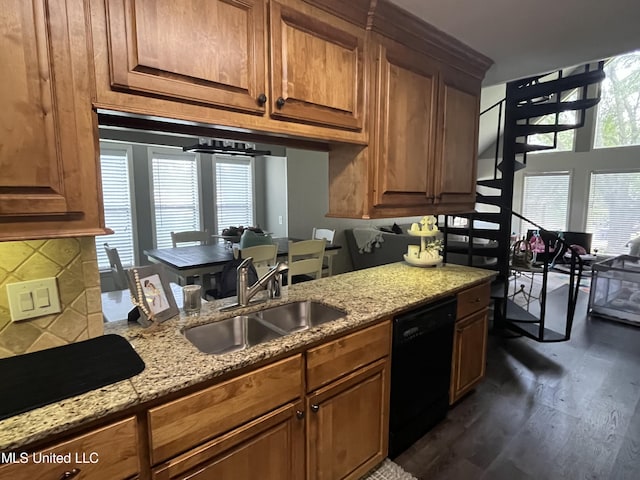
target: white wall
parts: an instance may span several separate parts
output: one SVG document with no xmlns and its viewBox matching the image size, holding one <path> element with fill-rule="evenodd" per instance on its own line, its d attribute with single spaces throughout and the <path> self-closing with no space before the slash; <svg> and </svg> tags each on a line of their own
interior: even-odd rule
<svg viewBox="0 0 640 480">
<path fill-rule="evenodd" d="M 350 257 L 344 233 L 344 229 L 380 225 L 391 225 L 395 223 L 410 223 L 417 221 L 421 217 L 412 217 L 392 219 L 360 220 L 325 217 L 328 207 L 329 192 L 328 181 L 328 154 L 324 152 L 317 152 L 287 148 L 288 213 L 289 236 L 295 238 L 310 238 L 313 227 L 335 229 L 336 233 L 334 242 L 343 247 L 333 260 L 333 274 L 341 273 L 352 270 Z"/>
<path fill-rule="evenodd" d="M 284 237 L 288 236 L 287 171 L 287 158 L 276 156 L 264 156 L 255 160 L 264 165 L 264 230 L 271 232 L 273 236 Z"/>
</svg>

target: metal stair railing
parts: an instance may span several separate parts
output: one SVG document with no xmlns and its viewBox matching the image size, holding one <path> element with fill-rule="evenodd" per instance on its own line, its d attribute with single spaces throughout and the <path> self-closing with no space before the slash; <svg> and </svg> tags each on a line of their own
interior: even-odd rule
<svg viewBox="0 0 640 480">
<path fill-rule="evenodd" d="M 562 340 L 557 339 L 553 341 L 569 340 L 571 333 L 579 291 L 580 283 L 584 269 L 584 264 L 581 258 L 571 246 L 559 235 L 554 232 L 545 229 L 531 220 L 516 212 L 511 212 L 514 216 L 531 224 L 536 228 L 544 243 L 545 247 L 542 269 L 543 278 L 540 295 L 540 311 L 539 326 L 537 339 L 544 342 L 547 293 L 547 279 L 550 265 L 554 263 L 558 254 L 562 253 L 565 257 L 569 252 L 569 289 L 567 299 L 567 307 L 565 329 Z M 505 310 L 503 319 L 507 325 L 510 321 Z M 507 299 L 505 296 L 505 305 Z"/>
</svg>

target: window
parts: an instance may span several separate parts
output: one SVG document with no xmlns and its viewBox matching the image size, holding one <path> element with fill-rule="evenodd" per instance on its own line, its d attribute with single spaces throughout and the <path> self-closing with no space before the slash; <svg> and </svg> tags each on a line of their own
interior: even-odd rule
<svg viewBox="0 0 640 480">
<path fill-rule="evenodd" d="M 541 150 L 530 152 L 534 154 L 545 152 L 572 151 L 574 146 L 575 129 L 557 132 L 556 148 L 552 150 Z M 552 146 L 554 141 L 554 133 L 545 133 L 530 135 L 527 140 L 528 144 L 539 145 Z M 576 111 L 565 111 L 559 113 L 558 125 L 575 125 L 577 122 L 577 115 Z M 546 125 L 555 124 L 555 114 L 551 114 L 543 116 L 535 123 L 539 125 Z M 563 98 L 563 101 L 574 101 L 578 99 L 578 93 L 576 89 L 572 93 Z"/>
<path fill-rule="evenodd" d="M 200 197 L 198 159 L 196 154 L 167 149 L 150 148 L 149 152 L 151 159 L 152 197 L 154 216 L 154 223 L 155 243 L 157 248 L 172 248 L 171 231 L 181 231 L 200 230 Z"/>
<path fill-rule="evenodd" d="M 233 157 L 215 156 L 215 168 L 214 172 L 216 192 L 215 197 L 216 205 L 216 213 L 218 234 L 221 234 L 223 229 L 233 226 L 251 226 L 255 224 L 254 200 L 253 162 L 250 158 L 242 157 Z"/>
<path fill-rule="evenodd" d="M 596 127 L 596 132 L 594 146 L 598 148 L 604 148 L 635 145 L 640 145 L 640 50 L 631 53 L 613 58 L 605 67 L 606 78 L 602 83 L 601 100 L 598 105 Z"/>
<path fill-rule="evenodd" d="M 553 172 L 555 173 L 532 174 L 525 174 L 524 179 L 522 206 L 522 215 L 546 229 L 552 231 L 565 231 L 567 228 L 570 176 L 568 172 Z M 537 227 L 523 221 L 521 232 Z"/>
<path fill-rule="evenodd" d="M 113 143 L 100 142 L 100 158 L 105 222 L 106 226 L 114 231 L 114 235 L 96 237 L 96 246 L 99 269 L 109 269 L 110 265 L 104 250 L 104 242 L 109 243 L 110 247 L 117 248 L 123 266 L 131 266 L 135 264 L 134 241 L 134 228 L 131 185 L 131 160 L 132 156 L 130 147 Z"/>
<path fill-rule="evenodd" d="M 593 234 L 592 249 L 598 249 L 598 253 L 615 255 L 630 252 L 626 244 L 640 232 L 640 171 L 633 172 L 592 173 L 590 183 L 586 230 Z"/>
</svg>

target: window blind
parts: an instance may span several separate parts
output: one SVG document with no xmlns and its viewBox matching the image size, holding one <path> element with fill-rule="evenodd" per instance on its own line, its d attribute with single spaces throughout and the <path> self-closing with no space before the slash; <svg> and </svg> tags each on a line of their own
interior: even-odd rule
<svg viewBox="0 0 640 480">
<path fill-rule="evenodd" d="M 172 248 L 171 232 L 200 230 L 200 195 L 197 156 L 191 153 L 183 153 L 152 150 L 151 155 L 152 183 L 152 198 L 153 202 L 155 243 L 157 248 Z"/>
<path fill-rule="evenodd" d="M 597 249 L 599 253 L 615 255 L 629 252 L 628 241 L 640 233 L 640 171 L 634 172 L 592 173 L 590 183 L 586 230 L 593 234 L 592 243 L 592 249 Z"/>
<path fill-rule="evenodd" d="M 522 215 L 548 230 L 553 231 L 565 231 L 567 227 L 567 219 L 569 199 L 569 191 L 570 177 L 568 173 L 555 173 L 551 174 L 525 175 L 524 180 L 522 207 Z M 522 228 L 523 233 L 530 229 L 536 229 L 532 224 L 523 221 Z"/>
<path fill-rule="evenodd" d="M 253 226 L 255 221 L 254 208 L 254 195 L 253 166 L 250 158 L 216 156 L 215 161 L 216 213 L 218 234 L 221 234 L 223 229 L 233 226 Z"/>
<path fill-rule="evenodd" d="M 110 247 L 117 248 L 123 267 L 135 265 L 134 242 L 134 231 L 131 196 L 130 152 L 127 148 L 105 147 L 101 143 L 100 159 L 105 222 L 106 226 L 114 231 L 114 235 L 96 237 L 96 248 L 99 269 L 109 269 L 110 265 L 104 249 L 104 242 L 109 243 Z"/>
</svg>

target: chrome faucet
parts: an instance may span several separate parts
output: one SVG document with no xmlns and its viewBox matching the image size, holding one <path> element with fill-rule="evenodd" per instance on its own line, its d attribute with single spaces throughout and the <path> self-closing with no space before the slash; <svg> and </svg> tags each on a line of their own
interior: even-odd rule
<svg viewBox="0 0 640 480">
<path fill-rule="evenodd" d="M 266 286 L 269 294 L 269 298 L 280 298 L 282 278 L 282 272 L 288 270 L 288 265 L 284 262 L 280 262 L 269 271 L 253 285 L 248 286 L 248 272 L 253 260 L 252 257 L 247 257 L 237 268 L 237 283 L 236 287 L 238 302 L 239 306 L 245 306 L 249 304 L 250 299 Z"/>
</svg>

